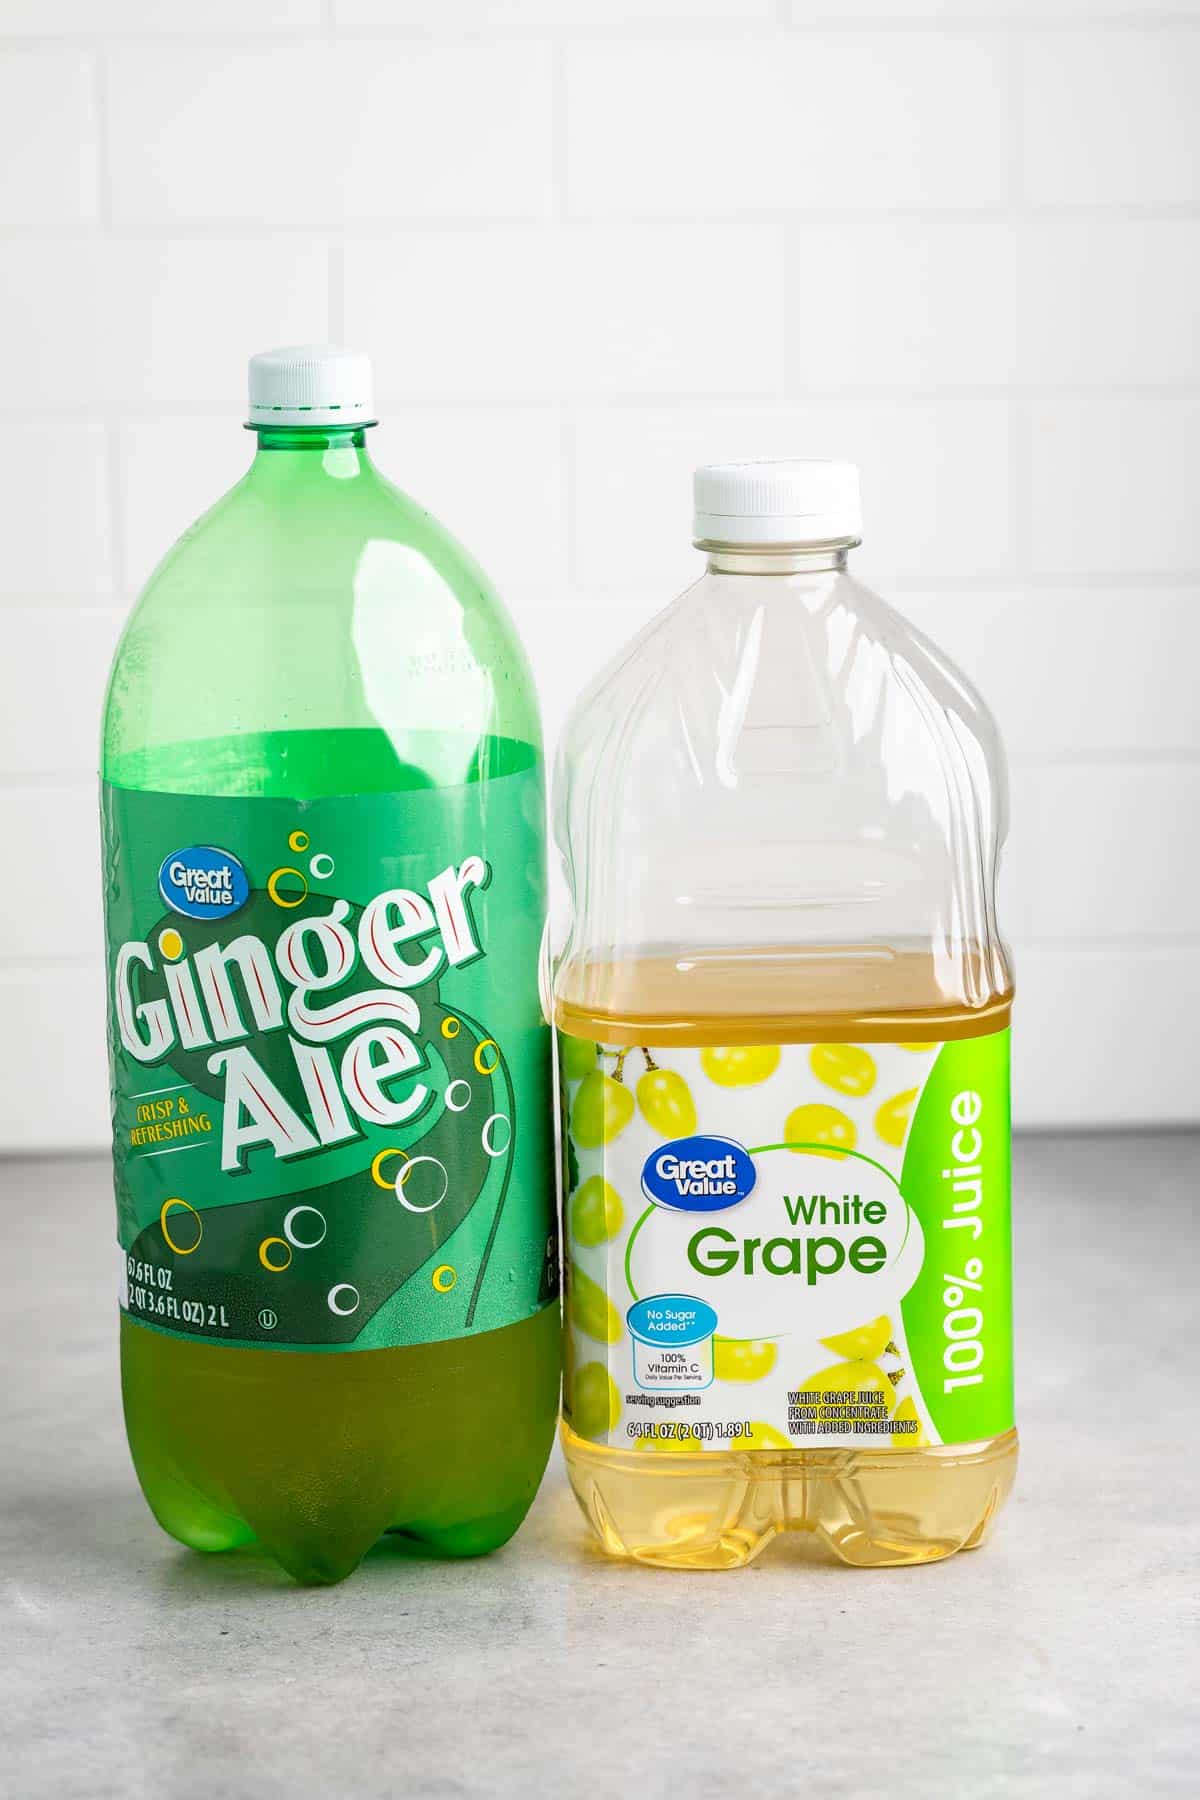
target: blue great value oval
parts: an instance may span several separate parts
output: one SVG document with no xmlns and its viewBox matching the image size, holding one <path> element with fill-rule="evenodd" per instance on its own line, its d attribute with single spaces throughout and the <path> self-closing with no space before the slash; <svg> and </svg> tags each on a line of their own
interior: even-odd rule
<svg viewBox="0 0 1200 1800">
<path fill-rule="evenodd" d="M 632 1335 L 647 1345 L 656 1346 L 668 1345 L 689 1346 L 705 1340 L 715 1333 L 719 1315 L 708 1303 L 693 1296 L 673 1294 L 659 1294 L 641 1299 L 627 1310 L 626 1323 Z"/>
<path fill-rule="evenodd" d="M 211 922 L 231 916 L 245 904 L 250 894 L 249 878 L 239 859 L 230 852 L 214 846 L 199 845 L 180 849 L 164 858 L 159 870 L 158 885 L 162 898 L 172 910 L 189 919 Z"/>
<path fill-rule="evenodd" d="M 642 1172 L 642 1186 L 645 1196 L 659 1205 L 684 1212 L 711 1212 L 731 1207 L 745 1199 L 754 1187 L 758 1173 L 747 1149 L 735 1140 L 717 1135 L 697 1134 L 662 1144 L 645 1159 Z"/>
</svg>

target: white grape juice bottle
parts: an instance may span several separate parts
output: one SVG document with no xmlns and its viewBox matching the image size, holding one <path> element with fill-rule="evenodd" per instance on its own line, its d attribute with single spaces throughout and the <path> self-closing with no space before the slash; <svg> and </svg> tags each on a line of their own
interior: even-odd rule
<svg viewBox="0 0 1200 1800">
<path fill-rule="evenodd" d="M 857 471 L 845 463 L 726 464 L 697 471 L 695 539 L 708 568 L 583 695 L 566 730 L 557 778 L 557 832 L 572 898 L 569 931 L 554 974 L 564 1129 L 567 1292 L 563 1442 L 571 1480 L 585 1514 L 609 1553 L 667 1567 L 739 1567 L 785 1530 L 855 1566 L 931 1562 L 983 1541 L 1016 1472 L 1011 1347 L 1009 1035 L 1013 977 L 995 917 L 995 880 L 1006 810 L 1004 758 L 992 717 L 967 681 L 927 640 L 847 572 L 860 535 Z"/>
</svg>

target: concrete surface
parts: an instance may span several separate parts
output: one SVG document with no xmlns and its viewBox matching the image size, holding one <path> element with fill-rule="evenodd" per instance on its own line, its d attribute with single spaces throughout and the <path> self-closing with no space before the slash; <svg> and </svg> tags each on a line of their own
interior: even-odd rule
<svg viewBox="0 0 1200 1800">
<path fill-rule="evenodd" d="M 19 1800 L 345 1796 L 671 1796 L 935 1796 L 1052 1795 L 1067 1800 L 1200 1792 L 1196 1696 L 1197 1454 L 1196 1312 L 1200 1137 L 1162 1136 L 1025 1140 L 1017 1148 L 1019 1413 L 1025 1447 L 1016 1496 L 992 1543 L 980 1553 L 912 1571 L 861 1573 L 820 1566 L 777 1544 L 751 1569 L 726 1576 L 669 1574 L 606 1563 L 589 1548 L 556 1462 L 525 1528 L 506 1551 L 483 1564 L 414 1563 L 377 1550 L 344 1587 L 302 1592 L 254 1554 L 202 1559 L 163 1537 L 144 1508 L 126 1457 L 118 1408 L 110 1190 L 99 1161 L 0 1163 L 0 1237 L 5 1277 L 0 1650 L 0 1791 Z"/>
</svg>

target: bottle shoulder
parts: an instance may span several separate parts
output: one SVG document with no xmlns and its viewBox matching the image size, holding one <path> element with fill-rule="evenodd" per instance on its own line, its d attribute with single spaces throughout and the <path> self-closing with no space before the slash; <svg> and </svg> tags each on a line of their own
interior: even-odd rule
<svg viewBox="0 0 1200 1800">
<path fill-rule="evenodd" d="M 293 730 L 380 732 L 406 763 L 428 766 L 439 783 L 478 766 L 481 744 L 501 740 L 541 750 L 540 716 L 529 662 L 508 613 L 482 568 L 442 524 L 372 467 L 359 464 L 343 478 L 306 467 L 261 467 L 262 452 L 249 473 L 188 529 L 152 574 L 131 613 L 115 655 L 104 714 L 105 769 L 146 748 L 238 736 L 263 740 Z"/>
<path fill-rule="evenodd" d="M 977 744 L 990 772 L 1003 781 L 1004 755 L 996 722 L 980 692 L 962 670 L 898 610 L 848 575 L 786 584 L 781 578 L 702 576 L 649 622 L 586 687 L 573 707 L 563 735 L 562 762 L 585 760 L 600 740 L 636 757 L 641 742 L 650 750 L 664 731 L 689 727 L 689 738 L 713 750 L 720 735 L 736 724 L 749 725 L 760 710 L 799 720 L 803 704 L 825 715 L 820 722 L 849 742 L 863 738 L 863 726 L 892 704 L 908 712 L 913 734 L 932 733 L 939 714 L 952 721 L 955 740 Z"/>
<path fill-rule="evenodd" d="M 1010 991 L 1011 979 L 995 920 L 995 873 L 1008 815 L 1003 753 L 992 715 L 970 682 L 894 609 L 842 572 L 800 577 L 707 574 L 661 614 L 591 687 L 568 723 L 556 781 L 556 830 L 573 902 L 562 965 L 616 967 L 633 956 L 688 964 L 693 1005 L 701 969 L 735 951 L 739 976 L 771 959 L 794 971 L 796 946 L 841 947 L 861 988 L 881 946 L 911 970 L 944 971 L 946 992 L 971 1004 Z"/>
</svg>

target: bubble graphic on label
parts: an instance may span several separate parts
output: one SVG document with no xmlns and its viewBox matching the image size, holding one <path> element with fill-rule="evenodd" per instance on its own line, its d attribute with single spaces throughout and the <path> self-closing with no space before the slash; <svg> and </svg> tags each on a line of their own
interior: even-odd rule
<svg viewBox="0 0 1200 1800">
<path fill-rule="evenodd" d="M 159 950 L 164 958 L 170 961 L 176 960 L 182 955 L 184 948 L 183 940 L 181 934 L 173 928 L 167 927 L 159 934 L 158 943 Z"/>
<path fill-rule="evenodd" d="M 327 1223 L 322 1213 L 310 1205 L 297 1205 L 288 1212 L 284 1221 L 283 1230 L 288 1243 L 301 1250 L 308 1250 L 316 1247 L 323 1241 L 327 1231 Z M 309 1215 L 319 1229 L 317 1235 L 298 1236 L 295 1222 L 303 1215 Z M 310 1233 L 314 1227 L 305 1227 L 306 1233 Z"/>
<path fill-rule="evenodd" d="M 292 1248 L 285 1239 L 275 1236 L 263 1239 L 258 1248 L 258 1257 L 261 1264 L 268 1271 L 274 1273 L 284 1272 L 290 1265 L 292 1258 Z M 272 1260 L 273 1247 L 278 1247 L 284 1253 L 283 1260 Z"/>
<path fill-rule="evenodd" d="M 457 1272 L 451 1264 L 441 1264 L 433 1271 L 431 1277 L 431 1284 L 438 1293 L 444 1294 L 450 1292 L 457 1283 Z"/>
<path fill-rule="evenodd" d="M 485 1153 L 490 1157 L 495 1158 L 504 1155 L 507 1151 L 511 1142 L 511 1122 L 504 1114 L 494 1113 L 485 1122 L 481 1131 L 481 1143 Z M 497 1145 L 493 1139 L 494 1128 L 498 1125 L 504 1127 L 504 1141 Z"/>
<path fill-rule="evenodd" d="M 288 840 L 288 847 L 294 853 L 301 853 L 309 848 L 310 840 L 309 836 L 305 831 L 297 829 L 290 834 Z"/>
<path fill-rule="evenodd" d="M 499 1048 L 494 1039 L 486 1038 L 479 1043 L 475 1050 L 473 1059 L 475 1068 L 480 1075 L 489 1076 L 498 1068 L 501 1060 Z M 490 1049 L 495 1052 L 495 1059 L 485 1064 L 484 1057 L 484 1052 Z"/>
<path fill-rule="evenodd" d="M 332 1286 L 327 1296 L 327 1305 L 332 1312 L 341 1317 L 349 1316 L 356 1311 L 360 1303 L 359 1291 L 352 1284 L 345 1283 Z"/>
<path fill-rule="evenodd" d="M 197 1209 L 181 1197 L 170 1197 L 163 1202 L 160 1210 L 159 1221 L 162 1234 L 169 1248 L 177 1255 L 187 1255 L 193 1253 L 199 1246 L 203 1233 L 203 1222 Z M 189 1243 L 177 1242 L 168 1227 L 168 1219 L 176 1209 L 189 1216 L 193 1224 L 183 1228 L 189 1231 L 194 1228 L 194 1240 Z M 180 1226 L 181 1220 L 177 1217 L 174 1221 L 176 1229 Z"/>
<path fill-rule="evenodd" d="M 302 872 L 292 867 L 283 866 L 272 871 L 267 880 L 267 892 L 272 901 L 282 908 L 289 909 L 299 906 L 307 896 L 308 889 L 306 878 Z M 282 880 L 289 877 L 300 883 L 299 893 L 291 890 L 284 891 L 281 887 Z"/>
<path fill-rule="evenodd" d="M 451 1082 L 445 1091 L 445 1103 L 448 1109 L 454 1112 L 464 1112 L 471 1101 L 471 1089 L 469 1084 L 461 1078 Z M 455 1097 L 461 1089 L 461 1097 Z"/>
<path fill-rule="evenodd" d="M 426 1213 L 436 1209 L 447 1196 L 449 1184 L 448 1172 L 439 1160 L 431 1156 L 421 1155 L 407 1160 L 401 1169 L 395 1183 L 396 1197 L 407 1210 L 416 1213 Z M 407 1190 L 415 1172 L 424 1165 L 431 1167 L 441 1177 L 440 1190 L 433 1199 L 427 1199 L 422 1203 L 408 1194 Z M 416 1193 L 421 1194 L 425 1192 L 425 1176 L 419 1176 Z M 437 1175 L 434 1180 L 436 1186 Z"/>
<path fill-rule="evenodd" d="M 450 1016 L 442 1021 L 441 1030 L 443 1037 L 450 1040 L 457 1036 L 461 1028 L 460 1022 L 456 1017 Z"/>
<path fill-rule="evenodd" d="M 375 1184 L 387 1191 L 395 1191 L 395 1178 L 388 1178 L 384 1172 L 385 1159 L 395 1156 L 401 1158 L 404 1162 L 408 1162 L 408 1151 L 395 1147 L 386 1147 L 377 1153 L 371 1164 L 371 1174 Z"/>
<path fill-rule="evenodd" d="M 326 853 L 318 853 L 311 858 L 309 864 L 309 871 L 313 878 L 320 880 L 329 878 L 333 875 L 335 868 L 334 858 Z"/>
</svg>

